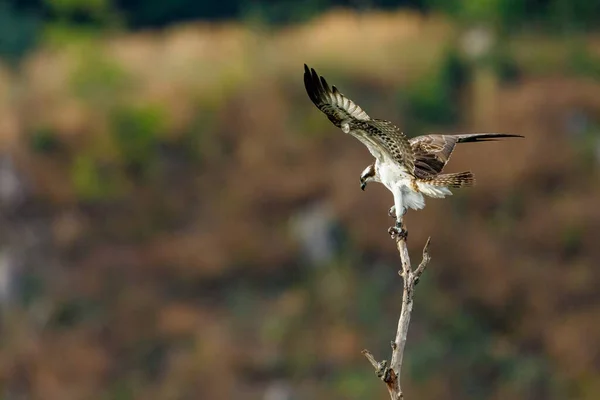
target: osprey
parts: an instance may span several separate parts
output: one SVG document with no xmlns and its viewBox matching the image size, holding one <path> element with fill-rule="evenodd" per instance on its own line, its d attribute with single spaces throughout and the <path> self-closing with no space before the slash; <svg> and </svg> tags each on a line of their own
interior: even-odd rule
<svg viewBox="0 0 600 400">
<path fill-rule="evenodd" d="M 499 138 L 514 137 L 524 137 L 520 135 L 493 133 L 481 133 L 450 135 L 433 134 L 420 136 L 409 139 L 390 121 L 372 118 L 356 104 L 344 95 L 334 86 L 329 86 L 326 80 L 304 64 L 304 81 L 307 94 L 312 101 L 328 118 L 331 122 L 345 133 L 352 135 L 365 145 L 371 154 L 375 157 L 375 161 L 364 170 L 360 177 L 361 190 L 365 189 L 367 183 L 371 181 L 382 183 L 393 193 L 394 203 L 388 214 L 396 219 L 396 224 L 387 231 L 392 235 L 407 235 L 402 225 L 402 218 L 408 208 L 421 209 L 425 206 L 424 195 L 434 198 L 442 198 L 452 194 L 450 188 L 468 187 L 474 185 L 474 176 L 471 171 L 443 174 L 441 172 L 448 161 L 457 143 L 492 141 Z"/>
</svg>

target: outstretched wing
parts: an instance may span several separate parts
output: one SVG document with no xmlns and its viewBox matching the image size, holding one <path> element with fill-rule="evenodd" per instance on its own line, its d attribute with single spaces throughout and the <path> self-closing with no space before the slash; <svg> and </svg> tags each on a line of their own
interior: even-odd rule
<svg viewBox="0 0 600 400">
<path fill-rule="evenodd" d="M 448 135 L 425 135 L 412 138 L 410 142 L 415 159 L 415 175 L 420 178 L 426 178 L 440 174 L 448 161 L 453 151 L 458 139 L 457 137 Z"/>
<path fill-rule="evenodd" d="M 401 130 L 389 121 L 383 120 L 375 119 L 369 121 L 356 123 L 354 129 L 366 132 L 370 140 L 377 144 L 387 155 L 397 163 L 404 166 L 411 175 L 415 169 L 415 159 L 413 150 L 411 144 L 408 139 Z"/>
<path fill-rule="evenodd" d="M 329 119 L 336 127 L 341 127 L 341 122 L 349 120 L 354 120 L 367 121 L 371 119 L 362 109 L 351 100 L 346 97 L 334 86 L 330 88 L 325 79 L 319 76 L 314 69 L 309 69 L 305 63 L 304 68 L 304 81 L 306 90 L 308 95 L 312 101 Z"/>
<path fill-rule="evenodd" d="M 374 157 L 381 159 L 384 154 L 406 168 L 409 173 L 413 173 L 414 167 L 414 158 L 411 145 L 406 136 L 395 126 L 390 121 L 372 119 L 357 105 L 351 100 L 346 97 L 334 86 L 330 87 L 324 78 L 318 75 L 316 71 L 304 64 L 304 81 L 307 93 L 312 102 L 323 112 L 334 125 L 343 129 L 343 125 L 347 124 L 348 132 L 362 142 L 369 150 Z"/>
<path fill-rule="evenodd" d="M 410 143 L 415 157 L 415 176 L 422 178 L 426 178 L 441 173 L 444 167 L 447 163 L 457 143 L 492 141 L 502 138 L 515 137 L 524 137 L 520 135 L 493 133 L 474 133 L 472 134 L 446 135 L 440 135 L 436 134 L 420 136 L 410 139 Z"/>
</svg>

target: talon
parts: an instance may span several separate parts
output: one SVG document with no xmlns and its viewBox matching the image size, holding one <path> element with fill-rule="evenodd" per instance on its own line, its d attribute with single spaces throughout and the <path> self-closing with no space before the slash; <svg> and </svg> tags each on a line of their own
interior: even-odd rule
<svg viewBox="0 0 600 400">
<path fill-rule="evenodd" d="M 397 222 L 396 226 L 391 226 L 393 227 L 388 228 L 388 232 L 390 235 L 392 239 L 394 239 L 398 238 L 406 240 L 408 236 L 408 231 L 401 226 L 401 224 L 399 227 L 398 222 Z"/>
<path fill-rule="evenodd" d="M 389 209 L 388 214 L 389 216 L 395 219 L 396 219 L 396 210 L 395 206 L 393 206 Z"/>
<path fill-rule="evenodd" d="M 402 228 L 401 229 L 398 235 L 401 239 L 406 240 L 407 240 L 408 235 L 408 231 L 406 229 Z"/>
</svg>

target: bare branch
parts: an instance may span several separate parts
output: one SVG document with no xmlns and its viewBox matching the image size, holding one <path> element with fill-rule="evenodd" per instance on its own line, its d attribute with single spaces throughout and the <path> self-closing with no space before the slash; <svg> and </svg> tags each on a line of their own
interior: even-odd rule
<svg viewBox="0 0 600 400">
<path fill-rule="evenodd" d="M 379 368 L 379 364 L 375 359 L 371 352 L 368 350 L 364 349 L 361 353 L 366 357 L 374 368 L 376 370 L 380 369 Z"/>
<path fill-rule="evenodd" d="M 413 271 L 411 265 L 410 259 L 406 243 L 406 235 L 394 237 L 400 255 L 402 268 L 399 272 L 403 279 L 403 294 L 401 311 L 395 339 L 391 344 L 392 348 L 392 356 L 389 368 L 388 368 L 386 359 L 378 363 L 368 350 L 363 350 L 362 352 L 374 368 L 378 377 L 385 382 L 392 400 L 399 400 L 404 398 L 401 387 L 400 378 L 404 352 L 412 310 L 414 289 L 431 258 L 429 252 L 430 238 L 428 238 L 423 250 L 423 257 L 421 262 L 417 268 Z"/>
<path fill-rule="evenodd" d="M 429 254 L 429 249 L 431 238 L 429 236 L 424 247 L 423 251 L 422 260 L 421 262 L 414 272 L 414 274 L 417 280 L 420 276 L 421 276 L 429 262 L 431 258 Z"/>
</svg>

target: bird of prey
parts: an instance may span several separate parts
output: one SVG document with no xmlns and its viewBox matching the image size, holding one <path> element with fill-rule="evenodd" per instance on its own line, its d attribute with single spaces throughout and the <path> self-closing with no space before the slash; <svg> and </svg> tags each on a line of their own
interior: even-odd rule
<svg viewBox="0 0 600 400">
<path fill-rule="evenodd" d="M 523 136 L 519 135 L 495 133 L 481 133 L 450 135 L 435 134 L 420 136 L 409 139 L 390 121 L 372 118 L 355 103 L 344 95 L 334 86 L 330 87 L 325 79 L 304 64 L 304 81 L 307 94 L 317 108 L 323 112 L 331 122 L 345 133 L 352 135 L 365 145 L 371 154 L 375 157 L 375 161 L 364 170 L 360 177 L 361 190 L 365 189 L 367 183 L 371 181 L 382 183 L 393 193 L 394 203 L 388 214 L 396 219 L 396 224 L 388 230 L 392 237 L 407 235 L 402 225 L 402 218 L 408 208 L 421 210 L 425 205 L 424 195 L 434 198 L 442 198 L 453 193 L 449 189 L 471 186 L 475 183 L 472 171 L 442 174 L 442 170 L 448 161 L 457 143 L 492 141 L 502 138 Z"/>
</svg>

